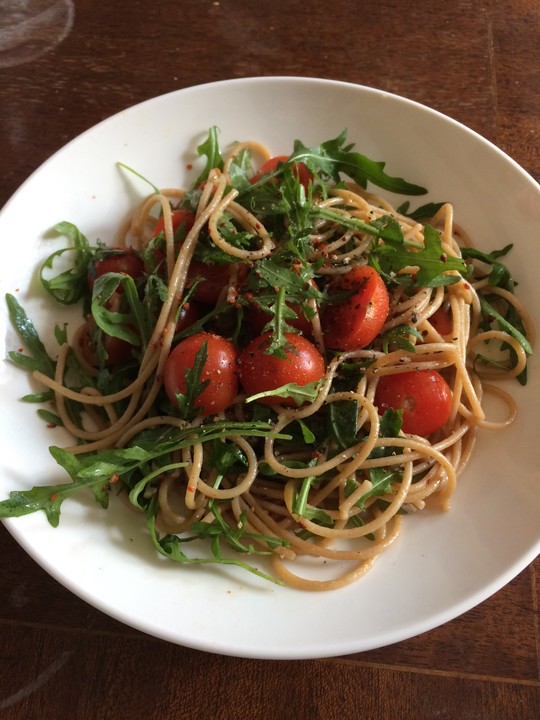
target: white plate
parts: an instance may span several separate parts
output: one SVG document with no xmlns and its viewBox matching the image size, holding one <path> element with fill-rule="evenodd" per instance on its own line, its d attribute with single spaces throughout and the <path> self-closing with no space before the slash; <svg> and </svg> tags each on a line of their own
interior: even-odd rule
<svg viewBox="0 0 540 720">
<path fill-rule="evenodd" d="M 355 585 L 329 593 L 305 593 L 272 585 L 235 569 L 178 567 L 157 558 L 146 535 L 144 520 L 115 501 L 107 513 L 87 497 L 64 502 L 60 527 L 51 529 L 43 513 L 7 521 L 5 525 L 27 552 L 62 584 L 94 606 L 125 623 L 172 642 L 219 653 L 262 658 L 307 658 L 351 653 L 383 646 L 421 633 L 450 620 L 479 603 L 506 584 L 533 560 L 540 550 L 540 491 L 538 483 L 537 404 L 540 398 L 540 372 L 536 356 L 532 359 L 527 389 L 511 384 L 520 407 L 519 419 L 508 431 L 482 433 L 474 459 L 461 481 L 449 514 L 426 513 L 406 518 L 403 537 L 381 557 L 372 571 Z M 296 137 L 310 146 L 335 136 L 346 126 L 359 152 L 386 162 L 388 172 L 429 188 L 428 200 L 453 200 L 458 219 L 481 249 L 489 250 L 516 243 L 508 264 L 520 282 L 519 295 L 536 316 L 536 325 L 540 327 L 537 270 L 539 263 L 540 188 L 537 183 L 501 151 L 465 127 L 419 104 L 373 89 L 318 79 L 259 78 L 228 81 L 185 89 L 145 102 L 109 119 L 80 136 L 42 165 L 11 199 L 0 216 L 0 280 L 2 292 L 14 292 L 45 335 L 63 315 L 40 292 L 33 273 L 39 259 L 50 253 L 53 241 L 44 238 L 45 231 L 60 220 L 74 221 L 90 239 L 111 240 L 118 225 L 149 188 L 118 169 L 117 160 L 129 165 L 160 186 L 178 186 L 194 176 L 186 169 L 210 126 L 219 125 L 223 145 L 238 139 L 256 139 L 266 143 L 275 154 L 289 152 Z M 46 447 L 64 442 L 62 431 L 45 428 L 32 407 L 17 401 L 30 387 L 26 375 L 5 362 L 0 369 L 0 430 L 2 438 L 0 499 L 13 489 L 54 482 L 62 477 Z M 7 343 L 1 355 L 19 346 L 2 308 L 0 338 Z"/>
</svg>

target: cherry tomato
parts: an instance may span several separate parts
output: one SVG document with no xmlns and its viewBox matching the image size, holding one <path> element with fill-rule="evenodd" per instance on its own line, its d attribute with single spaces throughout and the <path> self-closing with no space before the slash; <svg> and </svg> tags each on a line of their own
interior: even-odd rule
<svg viewBox="0 0 540 720">
<path fill-rule="evenodd" d="M 202 332 L 187 338 L 174 347 L 165 364 L 163 379 L 165 389 L 171 403 L 176 406 L 176 394 L 181 393 L 185 394 L 187 388 L 186 377 L 186 370 L 193 367 L 197 354 L 205 341 L 207 344 L 207 359 L 201 374 L 201 381 L 210 380 L 207 386 L 197 397 L 193 405 L 204 415 L 213 415 L 223 411 L 233 402 L 238 390 L 238 381 L 236 371 L 236 350 L 232 343 L 218 335 Z"/>
<path fill-rule="evenodd" d="M 253 184 L 261 179 L 264 175 L 277 169 L 279 164 L 281 164 L 288 160 L 288 156 L 284 155 L 272 157 L 264 163 L 256 174 L 250 179 L 250 183 Z M 313 182 L 314 176 L 303 162 L 292 164 L 292 172 L 304 187 L 307 193 L 309 184 Z"/>
<path fill-rule="evenodd" d="M 437 371 L 429 370 L 420 370 L 384 376 L 380 379 L 376 389 L 374 402 L 381 414 L 387 409 L 403 410 L 403 421 L 402 428 L 404 432 L 423 436 L 427 436 L 444 426 L 450 415 L 452 403 L 452 391 L 444 379 Z"/>
<path fill-rule="evenodd" d="M 89 276 L 88 281 L 89 287 L 92 288 L 96 278 L 108 273 L 120 273 L 128 275 L 135 279 L 141 276 L 144 270 L 144 265 L 141 259 L 131 250 L 127 250 L 120 253 L 113 253 L 94 263 L 94 272 Z"/>
<path fill-rule="evenodd" d="M 196 302 L 189 301 L 182 306 L 176 327 L 175 332 L 179 333 L 191 326 L 200 319 L 201 315 L 200 309 Z"/>
<path fill-rule="evenodd" d="M 428 318 L 429 322 L 433 325 L 434 329 L 442 336 L 450 335 L 453 327 L 450 312 L 441 306 L 437 310 L 432 316 Z"/>
<path fill-rule="evenodd" d="M 123 253 L 116 253 L 97 261 L 95 264 L 96 278 L 108 273 L 120 273 L 128 275 L 135 279 L 141 275 L 144 269 L 143 261 L 131 251 L 127 251 Z"/>
<path fill-rule="evenodd" d="M 192 260 L 188 272 L 188 286 L 197 279 L 202 278 L 195 288 L 192 296 L 196 301 L 207 304 L 215 304 L 217 301 L 223 289 L 229 282 L 231 274 L 234 270 L 233 265 L 236 265 L 238 282 L 240 284 L 244 281 L 248 270 L 245 263 L 229 264 L 207 264 L 197 260 Z"/>
<path fill-rule="evenodd" d="M 352 269 L 349 273 L 339 276 L 330 282 L 329 294 L 347 291 L 353 292 L 341 302 L 327 305 L 320 316 L 327 346 L 333 349 L 346 350 L 360 349 L 370 344 L 380 332 L 386 320 L 389 310 L 389 296 L 383 280 L 376 270 L 366 264 Z"/>
<path fill-rule="evenodd" d="M 186 234 L 190 231 L 195 221 L 195 214 L 189 211 L 181 209 L 172 210 L 172 224 L 174 234 L 183 223 Z M 164 218 L 160 217 L 155 224 L 153 232 L 153 237 L 156 237 L 159 233 L 164 231 Z"/>
<path fill-rule="evenodd" d="M 133 346 L 128 342 L 119 338 L 103 334 L 102 339 L 103 347 L 107 355 L 104 363 L 105 367 L 113 367 L 118 368 L 126 364 L 132 357 L 131 351 Z M 80 337 L 80 346 L 83 356 L 92 367 L 98 368 L 99 364 L 97 348 L 93 338 L 96 327 L 94 319 L 90 316 L 86 321 L 84 330 Z"/>
<path fill-rule="evenodd" d="M 238 361 L 240 378 L 240 382 L 247 394 L 251 395 L 272 390 L 289 383 L 294 383 L 302 385 L 319 380 L 324 376 L 326 368 L 324 359 L 315 346 L 302 336 L 290 333 L 285 334 L 289 345 L 289 349 L 285 348 L 286 358 L 281 358 L 265 353 L 270 343 L 271 333 L 267 332 L 253 340 L 241 353 Z M 284 399 L 277 396 L 267 396 L 258 401 L 264 404 L 272 404 L 277 402 L 287 405 L 296 406 L 294 399 L 290 397 Z"/>
</svg>

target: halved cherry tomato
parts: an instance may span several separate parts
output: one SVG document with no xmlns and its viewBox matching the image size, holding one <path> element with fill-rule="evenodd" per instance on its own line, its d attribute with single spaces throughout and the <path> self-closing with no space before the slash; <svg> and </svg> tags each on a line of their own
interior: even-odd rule
<svg viewBox="0 0 540 720">
<path fill-rule="evenodd" d="M 370 344 L 381 331 L 389 312 L 389 298 L 387 289 L 380 275 L 371 266 L 363 265 L 353 269 L 345 275 L 341 275 L 330 282 L 329 293 L 352 292 L 341 302 L 327 305 L 320 318 L 327 346 L 333 349 L 344 350 L 360 349 Z"/>
<path fill-rule="evenodd" d="M 278 168 L 278 165 L 284 163 L 289 157 L 285 155 L 272 157 L 264 163 L 256 174 L 250 179 L 250 183 L 253 184 L 258 181 L 267 173 L 272 172 Z M 313 182 L 314 176 L 303 162 L 293 163 L 292 168 L 293 173 L 304 187 L 307 193 L 309 184 Z"/>
<path fill-rule="evenodd" d="M 197 397 L 193 405 L 204 415 L 213 415 L 223 411 L 233 402 L 238 390 L 238 381 L 236 371 L 236 360 L 237 354 L 234 345 L 226 339 L 218 335 L 202 332 L 187 338 L 174 347 L 165 364 L 163 379 L 165 389 L 171 403 L 176 406 L 176 394 L 185 393 L 187 388 L 186 375 L 186 370 L 193 368 L 197 354 L 205 341 L 207 345 L 207 359 L 201 374 L 201 381 L 210 380 L 207 386 Z"/>
<path fill-rule="evenodd" d="M 195 221 L 195 215 L 191 211 L 180 209 L 172 210 L 172 224 L 174 234 L 183 222 L 186 233 L 191 229 Z M 164 231 L 164 219 L 162 215 L 157 221 L 154 227 L 153 234 L 155 238 L 159 233 Z"/>
<path fill-rule="evenodd" d="M 224 264 L 214 263 L 210 264 L 204 263 L 198 260 L 192 260 L 188 272 L 188 287 L 196 280 L 200 280 L 194 290 L 192 296 L 196 301 L 207 304 L 215 304 L 220 296 L 223 289 L 230 281 L 231 274 L 236 266 L 238 282 L 241 285 L 247 274 L 248 269 L 246 263 L 230 263 Z"/>
<path fill-rule="evenodd" d="M 302 336 L 290 333 L 285 334 L 289 347 L 285 347 L 286 358 L 280 358 L 266 353 L 270 343 L 271 333 L 267 332 L 253 340 L 242 352 L 238 360 L 240 382 L 247 394 L 251 395 L 272 390 L 290 383 L 302 385 L 319 380 L 325 375 L 325 362 L 322 356 L 314 345 Z M 258 401 L 264 404 L 281 403 L 295 407 L 296 403 L 292 397 L 267 396 Z"/>
<path fill-rule="evenodd" d="M 452 404 L 452 391 L 439 372 L 432 370 L 419 370 L 383 376 L 379 381 L 376 389 L 374 402 L 381 414 L 387 409 L 403 410 L 403 421 L 402 428 L 404 432 L 419 435 L 424 437 L 429 435 L 445 425 L 449 418 Z"/>
<path fill-rule="evenodd" d="M 429 322 L 433 325 L 434 329 L 442 336 L 450 335 L 453 327 L 450 312 L 441 306 L 437 310 L 432 316 L 428 318 Z"/>
</svg>

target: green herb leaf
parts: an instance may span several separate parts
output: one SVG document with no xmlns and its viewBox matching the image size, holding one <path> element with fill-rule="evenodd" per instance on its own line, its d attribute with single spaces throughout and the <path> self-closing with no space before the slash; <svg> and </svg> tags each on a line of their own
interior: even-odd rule
<svg viewBox="0 0 540 720">
<path fill-rule="evenodd" d="M 432 203 L 428 203 L 418 207 L 415 211 L 409 211 L 410 205 L 410 201 L 406 201 L 397 208 L 397 212 L 410 218 L 420 222 L 434 217 L 441 207 L 447 203 L 444 202 Z"/>
<path fill-rule="evenodd" d="M 387 353 L 394 349 L 401 349 L 412 353 L 416 352 L 416 347 L 413 342 L 409 339 L 411 335 L 421 341 L 423 340 L 421 333 L 413 326 L 406 324 L 389 329 L 382 337 L 382 344 L 383 352 Z"/>
<path fill-rule="evenodd" d="M 358 419 L 359 405 L 358 400 L 340 400 L 333 402 L 328 405 L 328 425 L 330 436 L 335 443 L 338 450 L 347 449 L 358 443 L 357 433 L 358 431 Z"/>
<path fill-rule="evenodd" d="M 354 504 L 361 509 L 365 509 L 366 503 L 370 498 L 383 496 L 391 492 L 394 484 L 402 482 L 402 474 L 393 468 L 371 468 L 369 471 L 369 477 L 372 484 L 372 488 L 362 495 L 360 499 Z"/>
<path fill-rule="evenodd" d="M 208 178 L 210 171 L 215 168 L 223 169 L 223 159 L 220 152 L 218 136 L 218 128 L 214 125 L 209 131 L 208 136 L 204 142 L 199 145 L 197 149 L 199 156 L 204 156 L 207 158 L 205 167 L 197 179 L 195 180 L 194 185 L 197 186 Z"/>
<path fill-rule="evenodd" d="M 210 379 L 201 380 L 202 374 L 208 358 L 208 342 L 204 341 L 197 352 L 192 368 L 185 368 L 186 389 L 186 393 L 179 393 L 176 395 L 180 417 L 189 420 L 193 419 L 198 412 L 203 412 L 205 408 L 201 407 L 196 408 L 195 403 L 199 396 L 210 383 Z"/>
<path fill-rule="evenodd" d="M 91 308 L 93 317 L 98 327 L 107 335 L 121 339 L 134 345 L 141 345 L 140 334 L 146 334 L 145 310 L 143 304 L 139 299 L 133 278 L 126 274 L 110 272 L 99 276 L 94 283 Z M 107 305 L 112 296 L 117 292 L 120 285 L 130 307 L 130 312 L 116 312 L 109 309 Z M 133 327 L 138 328 L 139 332 L 134 331 Z"/>
<path fill-rule="evenodd" d="M 46 259 L 41 268 L 40 277 L 43 287 L 59 302 L 67 305 L 77 303 L 87 292 L 87 280 L 90 267 L 94 260 L 94 255 L 85 236 L 75 225 L 64 220 L 53 227 L 53 232 L 71 239 L 73 246 L 61 249 L 53 253 Z M 49 280 L 46 276 L 46 270 L 51 270 L 56 260 L 66 254 L 74 254 L 74 260 L 71 268 L 62 272 Z"/>
<path fill-rule="evenodd" d="M 158 505 L 154 498 L 146 511 L 147 523 L 153 543 L 159 553 L 176 562 L 187 564 L 216 564 L 236 566 L 266 580 L 279 585 L 283 584 L 280 580 L 237 558 L 223 555 L 220 542 L 224 542 L 239 553 L 250 554 L 268 555 L 269 551 L 259 550 L 252 544 L 245 546 L 239 540 L 240 536 L 250 539 L 259 539 L 267 543 L 269 547 L 286 544 L 278 538 L 269 537 L 247 533 L 245 529 L 245 517 L 241 521 L 240 526 L 234 530 L 228 526 L 223 519 L 217 505 L 214 501 L 210 501 L 209 506 L 216 520 L 216 523 L 193 523 L 192 529 L 195 534 L 188 537 L 181 537 L 170 534 L 160 537 L 156 527 L 156 520 Z M 190 557 L 181 550 L 181 546 L 198 539 L 210 539 L 211 543 L 212 557 Z"/>
<path fill-rule="evenodd" d="M 234 466 L 247 466 L 248 463 L 245 454 L 237 444 L 233 442 L 222 440 L 215 440 L 211 442 L 212 448 L 210 457 L 208 461 L 209 467 L 216 469 L 220 475 L 226 475 Z"/>
<path fill-rule="evenodd" d="M 366 187 L 368 182 L 386 190 L 407 195 L 419 195 L 428 192 L 425 188 L 409 182 L 401 178 L 388 175 L 385 171 L 385 163 L 374 161 L 359 153 L 352 151 L 351 146 L 345 146 L 348 131 L 344 130 L 337 138 L 324 142 L 316 147 L 308 148 L 297 139 L 294 144 L 294 150 L 287 163 L 292 164 L 302 160 L 315 175 L 325 177 L 339 183 L 342 175 L 351 178 L 361 186 Z"/>
<path fill-rule="evenodd" d="M 531 355 L 533 351 L 531 344 L 525 336 L 490 304 L 483 295 L 479 295 L 480 303 L 483 315 L 491 320 L 496 322 L 502 330 L 506 332 L 514 338 L 523 348 L 527 354 Z"/>
<path fill-rule="evenodd" d="M 285 399 L 292 398 L 299 407 L 306 402 L 313 402 L 316 398 L 325 379 L 320 380 L 311 382 L 304 385 L 299 385 L 295 383 L 289 383 L 271 390 L 261 392 L 246 398 L 245 403 L 252 402 L 265 397 L 275 397 L 277 403 L 279 398 Z"/>
<path fill-rule="evenodd" d="M 155 194 L 161 194 L 160 189 L 144 176 L 129 166 L 119 161 L 116 164 L 120 167 L 126 170 L 134 175 L 150 186 Z"/>
<path fill-rule="evenodd" d="M 408 249 L 405 243 L 385 243 L 374 248 L 371 254 L 370 261 L 378 270 L 388 278 L 397 282 L 414 287 L 437 287 L 457 283 L 467 272 L 467 267 L 464 261 L 460 258 L 448 255 L 443 251 L 441 240 L 438 231 L 426 224 L 424 231 L 424 247 Z M 412 274 L 398 274 L 408 266 L 419 268 Z M 449 274 L 447 272 L 457 270 L 460 275 Z"/>
<path fill-rule="evenodd" d="M 6 301 L 11 322 L 16 329 L 31 355 L 31 357 L 15 351 L 9 352 L 10 359 L 24 369 L 30 371 L 37 370 L 50 377 L 54 377 L 56 364 L 50 357 L 47 352 L 45 347 L 40 338 L 35 327 L 20 304 L 14 296 L 10 294 L 6 294 Z"/>
</svg>

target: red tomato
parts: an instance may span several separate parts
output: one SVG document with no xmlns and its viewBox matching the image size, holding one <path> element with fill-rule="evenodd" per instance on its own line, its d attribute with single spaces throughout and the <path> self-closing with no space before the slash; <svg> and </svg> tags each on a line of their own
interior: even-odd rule
<svg viewBox="0 0 540 720">
<path fill-rule="evenodd" d="M 271 158 L 263 164 L 257 173 L 250 179 L 250 183 L 253 184 L 261 179 L 265 174 L 276 170 L 279 164 L 288 160 L 288 156 L 284 155 Z M 314 176 L 303 162 L 293 164 L 292 169 L 293 173 L 304 187 L 307 193 L 309 184 L 313 182 Z"/>
<path fill-rule="evenodd" d="M 354 267 L 349 273 L 339 276 L 330 282 L 329 294 L 347 291 L 354 291 L 343 302 L 327 305 L 320 317 L 327 346 L 333 349 L 346 350 L 360 349 L 370 344 L 380 332 L 386 320 L 389 310 L 389 296 L 383 280 L 376 270 L 368 265 Z"/>
<path fill-rule="evenodd" d="M 202 332 L 187 338 L 174 347 L 165 364 L 163 380 L 166 392 L 172 405 L 176 405 L 176 394 L 185 393 L 187 388 L 185 371 L 193 367 L 197 354 L 204 342 L 207 342 L 207 359 L 201 374 L 201 381 L 210 380 L 209 384 L 196 398 L 194 405 L 204 415 L 213 415 L 223 411 L 233 402 L 238 390 L 238 381 L 236 371 L 236 349 L 230 342 L 221 336 Z"/>
<path fill-rule="evenodd" d="M 192 297 L 199 302 L 207 304 L 215 304 L 217 301 L 224 287 L 228 285 L 231 273 L 234 269 L 230 263 L 226 264 L 207 264 L 197 260 L 192 260 L 190 264 L 188 275 L 188 285 L 196 279 L 202 278 L 195 288 Z M 239 285 L 243 282 L 247 274 L 247 266 L 243 263 L 237 263 L 237 274 Z"/>
<path fill-rule="evenodd" d="M 172 211 L 172 221 L 173 231 L 175 234 L 181 224 L 184 224 L 186 234 L 190 231 L 195 221 L 195 213 L 185 210 L 180 209 Z M 153 234 L 154 237 L 164 230 L 164 220 L 161 216 L 157 221 L 154 227 Z"/>
<path fill-rule="evenodd" d="M 175 332 L 179 333 L 191 326 L 200 319 L 201 315 L 199 307 L 195 302 L 189 301 L 182 306 L 176 327 Z"/>
<path fill-rule="evenodd" d="M 449 311 L 442 307 L 439 307 L 435 313 L 430 317 L 428 319 L 438 333 L 442 336 L 449 335 L 452 331 L 453 326 L 451 316 Z"/>
<path fill-rule="evenodd" d="M 324 376 L 326 368 L 324 359 L 315 346 L 303 337 L 295 334 L 285 334 L 291 349 L 285 350 L 287 357 L 282 359 L 265 353 L 270 341 L 271 333 L 267 332 L 253 340 L 243 351 L 238 360 L 240 379 L 241 384 L 248 395 L 269 391 L 290 383 L 302 385 L 319 380 Z M 284 399 L 277 396 L 267 396 L 258 401 L 264 404 L 272 404 L 277 402 L 287 405 L 296 406 L 294 399 L 290 397 Z"/>
<path fill-rule="evenodd" d="M 404 432 L 423 436 L 427 436 L 444 426 L 450 415 L 452 403 L 452 393 L 450 388 L 443 378 L 437 371 L 427 370 L 420 370 L 384 376 L 380 379 L 376 389 L 374 402 L 381 414 L 387 409 L 403 410 L 403 421 L 402 428 Z"/>
<path fill-rule="evenodd" d="M 104 362 L 105 367 L 113 367 L 118 368 L 126 364 L 132 357 L 131 353 L 132 345 L 128 342 L 119 338 L 103 334 L 102 339 L 103 347 L 107 355 L 107 357 Z M 86 321 L 84 330 L 80 338 L 80 346 L 83 356 L 92 367 L 99 368 L 97 349 L 93 339 L 93 334 L 96 328 L 96 324 L 91 316 Z"/>
<path fill-rule="evenodd" d="M 142 260 L 129 249 L 120 253 L 113 253 L 94 263 L 94 269 L 95 273 L 89 277 L 88 281 L 90 288 L 92 288 L 96 278 L 108 273 L 120 273 L 128 275 L 135 279 L 141 276 L 144 270 L 144 265 Z"/>
</svg>

